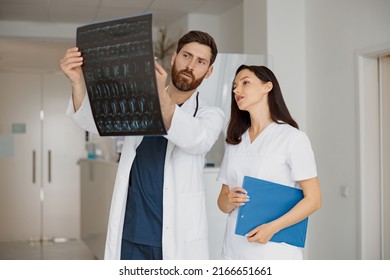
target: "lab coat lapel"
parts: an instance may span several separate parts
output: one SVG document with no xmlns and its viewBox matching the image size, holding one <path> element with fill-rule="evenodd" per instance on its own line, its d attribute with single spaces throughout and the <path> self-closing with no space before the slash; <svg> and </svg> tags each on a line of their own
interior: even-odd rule
<svg viewBox="0 0 390 280">
<path fill-rule="evenodd" d="M 181 107 L 184 110 L 188 112 L 192 115 L 193 115 L 196 109 L 196 97 L 198 93 L 196 90 L 191 96 Z"/>
<path fill-rule="evenodd" d="M 197 91 L 191 95 L 191 97 L 179 108 L 186 111 L 191 114 L 192 114 L 195 112 L 196 108 L 196 99 Z M 171 156 L 173 150 L 175 146 L 171 141 L 168 141 L 167 147 L 166 154 L 165 162 L 168 162 Z M 169 130 L 168 133 L 169 135 Z M 177 107 L 176 109 L 178 109 Z"/>
</svg>

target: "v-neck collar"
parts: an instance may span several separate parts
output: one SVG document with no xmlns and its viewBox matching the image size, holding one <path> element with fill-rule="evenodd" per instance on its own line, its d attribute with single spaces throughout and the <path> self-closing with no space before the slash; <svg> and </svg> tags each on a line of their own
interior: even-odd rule
<svg viewBox="0 0 390 280">
<path fill-rule="evenodd" d="M 247 129 L 245 133 L 245 137 L 247 138 L 246 141 L 248 144 L 249 145 L 255 144 L 254 143 L 258 140 L 256 139 L 262 138 L 262 137 L 270 127 L 275 125 L 277 123 L 273 122 L 271 123 L 266 127 L 263 130 L 259 135 L 257 135 L 253 141 L 251 141 L 249 133 L 249 128 Z"/>
</svg>

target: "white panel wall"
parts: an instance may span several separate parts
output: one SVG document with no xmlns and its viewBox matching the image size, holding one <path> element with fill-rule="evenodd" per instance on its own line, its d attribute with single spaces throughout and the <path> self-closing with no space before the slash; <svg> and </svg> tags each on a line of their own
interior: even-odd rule
<svg viewBox="0 0 390 280">
<path fill-rule="evenodd" d="M 36 38 L 40 38 L 44 39 L 48 38 L 65 39 L 76 39 L 76 29 L 81 24 L 59 23 L 50 23 L 50 24 L 34 22 L 7 21 L 6 21 L 0 21 L 0 37 L 15 37 Z"/>
<path fill-rule="evenodd" d="M 267 51 L 267 18 L 268 20 L 267 11 L 267 0 L 243 0 L 243 31 L 244 49 L 244 53 L 253 54 L 265 54 Z"/>
<path fill-rule="evenodd" d="M 357 155 L 358 173 L 356 178 L 358 187 L 356 191 L 357 195 L 357 221 L 358 227 L 357 242 L 361 244 L 357 249 L 357 254 L 358 258 L 367 259 L 380 259 L 381 243 L 381 237 L 380 230 L 381 222 L 380 199 L 381 195 L 380 188 L 380 151 L 380 119 L 379 106 L 380 102 L 379 85 L 379 68 L 378 59 L 374 57 L 359 57 L 358 62 L 358 81 L 359 87 L 358 91 L 359 121 L 359 138 L 357 144 L 359 151 Z"/>
<path fill-rule="evenodd" d="M 271 60 L 272 69 L 279 82 L 287 105 L 293 118 L 297 121 L 301 129 L 306 132 L 306 81 L 305 76 L 306 72 L 305 37 L 305 0 L 299 0 L 289 1 L 283 0 L 272 0 L 267 2 L 267 54 Z"/>
<path fill-rule="evenodd" d="M 357 204 L 357 127 L 355 57 L 355 52 L 360 49 L 373 47 L 390 41 L 388 29 L 390 25 L 390 2 L 378 0 L 373 1 L 363 0 L 358 1 L 348 0 L 344 1 L 306 0 L 291 1 L 287 0 L 268 0 L 266 4 L 267 30 L 265 38 L 267 43 L 266 54 L 271 60 L 272 69 L 279 79 L 288 107 L 302 129 L 307 132 L 311 140 L 316 156 L 318 171 L 323 193 L 323 208 L 312 216 L 309 228 L 307 257 L 311 259 L 358 259 Z M 261 1 L 244 0 L 244 18 L 250 18 L 257 9 L 259 15 L 263 15 Z M 253 26 L 244 24 L 246 36 L 253 34 Z M 342 190 L 346 190 L 347 196 L 343 196 Z M 263 26 L 258 26 L 260 33 Z"/>
<path fill-rule="evenodd" d="M 389 174 L 390 168 L 390 54 L 382 59 L 381 63 L 382 69 L 382 80 L 383 102 L 383 159 L 383 168 L 384 172 L 383 177 L 383 234 L 384 250 L 383 255 L 384 259 L 389 260 L 390 258 L 390 172 Z"/>
<path fill-rule="evenodd" d="M 212 15 L 196 14 L 189 14 L 188 17 L 188 26 L 189 30 L 199 30 L 204 31 L 208 33 L 213 37 L 217 44 L 219 43 L 219 32 L 220 28 L 219 23 L 219 17 L 217 16 Z"/>
<path fill-rule="evenodd" d="M 220 31 L 219 32 L 219 38 L 218 49 L 220 53 L 243 53 L 243 43 L 244 45 L 243 37 L 245 33 L 243 27 L 243 5 L 239 5 L 236 7 L 231 9 L 223 14 L 220 15 L 219 20 Z"/>
<path fill-rule="evenodd" d="M 376 0 L 362 0 L 358 1 L 350 0 L 339 1 L 335 0 L 312 0 L 306 2 L 306 51 L 307 119 L 308 131 L 312 141 L 316 156 L 323 195 L 323 207 L 312 221 L 314 225 L 311 232 L 309 257 L 316 259 L 353 259 L 358 258 L 357 245 L 357 193 L 358 189 L 357 158 L 357 123 L 358 117 L 356 107 L 357 102 L 355 64 L 355 52 L 361 49 L 374 47 L 390 40 L 390 1 Z M 347 197 L 342 197 L 340 190 L 344 185 L 350 193 Z"/>
</svg>

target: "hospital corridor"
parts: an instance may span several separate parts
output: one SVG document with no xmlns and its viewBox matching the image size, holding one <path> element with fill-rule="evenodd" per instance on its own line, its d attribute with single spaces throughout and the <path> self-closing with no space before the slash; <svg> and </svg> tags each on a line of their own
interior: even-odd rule
<svg viewBox="0 0 390 280">
<path fill-rule="evenodd" d="M 241 64 L 266 66 L 275 73 L 289 111 L 301 130 L 308 136 L 315 158 L 322 199 L 322 207 L 309 216 L 303 258 L 309 260 L 390 260 L 390 0 L 193 0 L 0 0 L 0 260 L 104 260 L 107 229 L 118 165 L 124 143 L 124 135 L 99 136 L 81 129 L 67 114 L 67 107 L 71 108 L 71 84 L 60 68 L 60 62 L 69 48 L 77 45 L 77 29 L 89 24 L 147 14 L 153 14 L 149 41 L 135 41 L 140 50 L 149 49 L 150 60 L 142 66 L 155 76 L 154 58 L 169 70 L 176 41 L 190 30 L 203 30 L 211 35 L 218 46 L 218 53 L 211 73 L 196 90 L 199 100 L 221 109 L 226 117 L 217 119 L 223 128 L 218 139 L 201 163 L 196 165 L 198 179 L 189 181 L 197 185 L 203 179 L 205 190 L 202 194 L 202 205 L 206 205 L 210 259 L 220 261 L 228 215 L 218 208 L 217 201 L 222 185 L 217 179 L 227 145 L 227 129 L 232 108 L 232 89 L 236 71 Z M 111 77 L 123 72 L 124 89 L 134 87 L 127 74 L 140 70 L 138 62 L 123 64 L 116 64 L 90 72 Z M 102 87 L 96 87 L 98 93 L 117 101 L 118 87 L 107 78 Z M 121 103 L 113 101 L 110 108 L 115 112 L 126 111 L 120 118 L 129 118 L 128 111 L 120 109 Z M 107 112 L 108 105 L 102 101 L 101 106 L 88 106 L 93 110 Z M 123 50 L 138 54 L 132 40 Z M 98 54 L 114 52 L 121 48 L 99 49 Z M 142 80 L 142 90 L 155 78 Z M 117 119 L 106 113 L 113 125 Z M 144 100 L 140 104 L 156 108 Z M 196 201 L 189 196 L 181 201 Z M 175 218 L 171 224 L 180 225 Z"/>
</svg>

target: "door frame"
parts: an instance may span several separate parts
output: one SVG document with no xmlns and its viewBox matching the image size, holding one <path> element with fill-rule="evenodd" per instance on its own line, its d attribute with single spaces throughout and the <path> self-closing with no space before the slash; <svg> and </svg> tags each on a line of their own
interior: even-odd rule
<svg viewBox="0 0 390 280">
<path fill-rule="evenodd" d="M 380 68 L 379 67 L 379 58 L 390 54 L 390 42 L 378 46 L 356 51 L 355 56 L 355 69 L 357 96 L 356 110 L 358 114 L 357 123 L 357 172 L 358 191 L 357 196 L 357 253 L 359 259 L 383 259 L 384 254 L 383 245 L 384 247 L 383 225 L 383 208 L 382 197 L 383 195 L 381 153 L 381 116 L 379 108 L 381 101 L 381 91 L 379 83 Z"/>
</svg>

